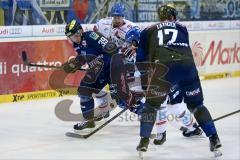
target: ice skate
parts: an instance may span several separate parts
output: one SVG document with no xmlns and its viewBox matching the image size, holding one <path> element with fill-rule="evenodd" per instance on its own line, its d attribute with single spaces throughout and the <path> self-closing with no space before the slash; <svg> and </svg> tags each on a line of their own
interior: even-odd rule
<svg viewBox="0 0 240 160">
<path fill-rule="evenodd" d="M 166 131 L 162 133 L 157 133 L 157 135 L 153 142 L 155 145 L 162 145 L 166 140 Z"/>
<path fill-rule="evenodd" d="M 140 141 L 138 146 L 137 146 L 136 150 L 139 151 L 139 159 L 142 160 L 143 160 L 143 152 L 146 152 L 148 148 L 149 142 L 150 142 L 149 138 L 144 138 L 143 136 Z"/>
<path fill-rule="evenodd" d="M 217 134 L 216 134 L 214 135 L 213 135 L 209 137 L 210 143 L 210 151 L 214 153 L 214 157 L 216 158 L 222 156 L 222 154 L 220 150 L 218 149 L 222 146 Z"/>
<path fill-rule="evenodd" d="M 94 128 L 95 126 L 95 122 L 93 121 L 86 121 L 79 123 L 75 124 L 73 128 L 74 128 L 74 132 L 77 133 L 83 131 L 88 131 L 90 128 L 90 130 Z"/>
<path fill-rule="evenodd" d="M 139 144 L 136 149 L 138 151 L 146 152 L 148 148 L 149 142 L 149 138 L 146 138 L 142 137 Z"/>
<path fill-rule="evenodd" d="M 198 126 L 197 128 L 197 124 L 194 124 L 195 129 L 192 131 L 188 129 L 182 132 L 183 136 L 186 137 L 190 137 L 201 136 L 203 132 Z"/>
</svg>

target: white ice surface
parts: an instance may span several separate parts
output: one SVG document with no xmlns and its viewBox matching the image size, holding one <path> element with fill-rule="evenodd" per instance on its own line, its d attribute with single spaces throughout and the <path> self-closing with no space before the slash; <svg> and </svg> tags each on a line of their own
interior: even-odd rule
<svg viewBox="0 0 240 160">
<path fill-rule="evenodd" d="M 88 139 L 77 139 L 66 137 L 64 132 L 72 130 L 72 125 L 76 122 L 65 122 L 60 120 L 55 116 L 54 111 L 55 105 L 64 98 L 56 98 L 52 99 L 4 104 L 0 104 L 0 159 L 60 159 L 103 160 L 133 160 L 138 159 L 138 154 L 135 149 L 139 141 L 139 135 L 138 137 L 139 128 L 136 121 L 131 122 L 128 115 L 128 119 L 125 118 L 126 114 Z M 167 142 L 162 146 L 157 148 L 151 145 L 148 152 L 144 156 L 145 160 L 185 159 L 194 160 L 213 159 L 213 155 L 209 150 L 208 138 L 198 138 L 192 139 L 184 138 L 179 131 L 169 125 L 167 133 Z M 228 79 L 211 80 L 202 82 L 205 100 L 205 104 L 209 109 L 213 118 L 223 115 L 236 110 L 240 109 L 240 78 L 230 78 Z M 228 160 L 233 159 L 240 160 L 240 114 L 237 114 L 215 122 L 223 146 L 221 149 L 224 155 L 219 159 Z M 78 100 L 75 96 L 71 98 L 75 100 L 71 111 L 79 112 Z"/>
</svg>

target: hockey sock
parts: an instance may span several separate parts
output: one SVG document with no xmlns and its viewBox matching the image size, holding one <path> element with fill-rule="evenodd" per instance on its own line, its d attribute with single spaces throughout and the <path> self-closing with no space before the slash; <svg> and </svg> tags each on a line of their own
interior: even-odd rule
<svg viewBox="0 0 240 160">
<path fill-rule="evenodd" d="M 141 122 L 140 125 L 140 136 L 143 137 L 149 138 L 151 134 L 156 118 L 156 108 L 155 108 L 152 106 L 146 103 L 145 102 L 145 107 L 143 109 L 142 113 L 140 117 Z"/>
<path fill-rule="evenodd" d="M 168 120 L 167 118 L 168 114 L 167 107 L 165 106 L 163 107 L 159 107 L 161 108 L 157 111 L 157 115 L 156 124 L 157 133 L 162 133 L 166 131 L 167 125 L 167 120 Z"/>
<path fill-rule="evenodd" d="M 207 137 L 208 136 L 209 138 L 209 136 L 217 133 L 216 129 L 211 116 L 208 110 L 205 106 L 201 105 L 203 106 L 197 108 L 194 113 L 194 115 L 197 121 L 205 133 Z"/>
<path fill-rule="evenodd" d="M 80 97 L 80 101 L 82 113 L 84 118 L 87 120 L 93 119 L 94 115 L 94 100 L 90 98 L 86 98 Z"/>
</svg>

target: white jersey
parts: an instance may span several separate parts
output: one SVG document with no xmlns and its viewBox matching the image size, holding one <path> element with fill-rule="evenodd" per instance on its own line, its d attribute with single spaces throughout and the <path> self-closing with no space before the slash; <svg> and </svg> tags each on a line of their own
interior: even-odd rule
<svg viewBox="0 0 240 160">
<path fill-rule="evenodd" d="M 100 20 L 99 20 L 94 28 L 94 31 L 100 32 L 102 34 L 106 37 L 108 38 L 116 44 L 118 48 L 122 47 L 122 46 L 125 41 L 125 36 L 128 31 L 134 26 L 136 26 L 132 22 L 125 19 L 123 19 L 125 24 L 119 27 L 113 28 L 113 23 L 112 25 L 113 17 L 106 17 L 108 18 L 104 18 Z"/>
</svg>

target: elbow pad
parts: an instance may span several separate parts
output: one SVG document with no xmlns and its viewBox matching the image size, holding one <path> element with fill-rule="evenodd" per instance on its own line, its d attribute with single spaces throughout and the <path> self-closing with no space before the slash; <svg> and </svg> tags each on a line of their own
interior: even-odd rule
<svg viewBox="0 0 240 160">
<path fill-rule="evenodd" d="M 118 49 L 115 43 L 111 42 L 108 42 L 108 44 L 107 42 L 105 46 L 104 44 L 103 50 L 104 52 L 112 55 L 113 54 L 117 53 Z"/>
</svg>

